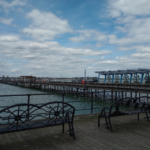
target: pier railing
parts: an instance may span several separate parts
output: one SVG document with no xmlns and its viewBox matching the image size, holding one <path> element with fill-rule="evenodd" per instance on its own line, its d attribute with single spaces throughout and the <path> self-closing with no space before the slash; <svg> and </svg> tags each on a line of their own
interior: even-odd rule
<svg viewBox="0 0 150 150">
<path fill-rule="evenodd" d="M 95 92 L 89 92 L 91 93 L 85 92 L 61 92 L 56 94 L 58 96 L 59 94 L 58 101 L 61 101 L 66 102 L 74 106 L 76 110 L 76 114 L 87 114 L 91 113 L 100 112 L 102 108 L 106 106 L 110 106 L 114 101 L 120 99 L 118 98 L 123 98 L 121 95 L 121 97 L 117 95 L 113 94 L 113 96 L 112 98 L 112 93 L 108 92 L 108 96 L 105 92 L 105 96 L 103 92 L 101 92 L 101 94 L 98 92 L 98 96 L 96 96 L 97 93 Z M 0 95 L 0 110 L 6 107 L 10 106 L 14 104 L 17 104 L 12 97 L 20 97 L 19 98 L 19 102 L 17 103 L 22 103 L 35 104 L 40 106 L 41 105 L 45 103 L 44 98 L 41 99 L 40 102 L 32 101 L 34 100 L 30 98 L 36 96 L 48 96 L 48 98 L 51 98 L 51 100 L 45 102 L 49 102 L 54 101 L 53 98 L 49 97 L 49 96 L 56 95 L 52 93 L 43 93 L 41 94 L 26 94 L 8 95 Z M 142 102 L 150 103 L 150 97 L 146 96 L 136 97 L 137 98 Z M 11 105 L 4 103 L 5 99 L 2 100 L 3 97 L 11 97 L 9 100 L 11 104 Z M 124 95 L 124 97 L 130 97 L 128 95 Z M 22 97 L 27 97 L 27 99 L 26 99 Z M 10 100 L 12 99 L 14 102 L 14 103 Z M 3 104 L 2 106 L 2 102 L 3 100 Z"/>
<path fill-rule="evenodd" d="M 115 91 L 127 91 L 134 92 L 145 93 L 149 93 L 150 89 L 150 84 L 120 84 L 112 83 L 114 84 L 108 83 L 89 83 L 83 84 L 79 83 L 65 82 L 34 82 L 16 81 L 12 81 L 2 80 L 2 82 L 3 84 L 16 85 L 18 86 L 39 89 L 49 90 L 61 92 L 67 92 L 67 88 L 69 92 L 78 92 L 82 91 L 79 89 L 84 89 L 86 92 L 96 90 L 94 91 L 101 90 L 111 90 L 112 92 Z"/>
<path fill-rule="evenodd" d="M 72 92 L 67 93 L 63 92 L 61 93 L 59 93 L 59 96 L 58 101 L 61 101 L 66 102 L 72 105 L 76 108 L 76 114 L 81 114 L 83 113 L 81 111 L 87 111 L 89 113 L 93 113 L 95 109 L 96 110 L 99 110 L 107 104 L 105 103 L 109 104 L 111 103 L 111 99 L 110 97 L 106 97 L 106 94 L 104 98 L 103 94 L 102 97 L 98 97 L 92 96 L 96 93 L 94 92 L 87 93 L 85 92 L 76 92 L 70 93 Z M 43 94 L 44 93 L 40 94 L 26 94 L 8 95 L 0 95 L 0 110 L 6 107 L 13 105 L 13 101 L 12 103 L 10 98 L 9 102 L 10 100 L 11 105 L 5 104 L 5 105 L 1 103 L 1 98 L 7 97 L 19 97 L 20 100 L 17 103 L 24 103 L 33 104 L 31 97 L 36 96 L 41 96 L 43 95 L 48 96 L 55 95 L 55 94 L 51 93 L 47 93 Z M 42 98 L 40 104 L 39 102 L 37 103 L 34 102 L 34 104 L 39 105 L 39 106 L 45 103 L 46 102 L 42 102 L 44 98 Z M 85 103 L 88 104 L 85 109 L 84 105 Z M 85 97 L 85 93 L 87 95 L 88 93 L 88 97 Z M 23 99 L 22 97 L 27 97 L 27 99 Z M 53 98 L 50 98 L 52 99 L 48 102 L 53 101 Z M 81 113 L 78 113 L 80 110 Z M 16 103 L 15 101 L 14 104 L 16 104 Z M 71 97 L 74 96 L 73 98 Z M 3 101 L 5 100 L 4 98 Z M 14 99 L 16 98 L 12 98 Z M 105 101 L 104 99 L 105 97 Z"/>
</svg>

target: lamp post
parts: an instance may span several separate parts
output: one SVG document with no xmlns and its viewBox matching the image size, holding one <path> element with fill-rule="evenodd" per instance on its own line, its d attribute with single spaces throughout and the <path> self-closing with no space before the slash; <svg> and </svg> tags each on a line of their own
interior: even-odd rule
<svg viewBox="0 0 150 150">
<path fill-rule="evenodd" d="M 86 69 L 84 70 L 85 78 L 85 85 L 86 83 Z"/>
</svg>

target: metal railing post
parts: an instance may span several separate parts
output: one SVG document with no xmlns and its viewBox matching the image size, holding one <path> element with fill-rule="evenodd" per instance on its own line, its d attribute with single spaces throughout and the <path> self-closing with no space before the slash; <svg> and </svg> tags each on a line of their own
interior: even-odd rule
<svg viewBox="0 0 150 150">
<path fill-rule="evenodd" d="M 27 118 L 29 121 L 29 109 L 30 99 L 30 95 L 28 95 L 28 114 Z"/>
<path fill-rule="evenodd" d="M 137 88 L 135 91 L 135 100 L 137 97 Z"/>
<path fill-rule="evenodd" d="M 105 89 L 103 92 L 103 100 L 105 100 Z"/>
<path fill-rule="evenodd" d="M 117 99 L 117 91 L 115 91 L 115 102 Z"/>
<path fill-rule="evenodd" d="M 91 92 L 91 113 L 93 113 L 93 92 Z"/>
<path fill-rule="evenodd" d="M 113 96 L 114 98 L 113 93 L 113 89 L 111 89 L 111 99 L 113 103 Z"/>
<path fill-rule="evenodd" d="M 64 102 L 64 95 L 66 94 L 62 93 L 62 102 Z M 63 113 L 62 111 L 63 118 L 64 116 L 64 103 L 62 104 L 63 106 L 62 105 L 63 109 Z"/>
<path fill-rule="evenodd" d="M 62 102 L 64 102 L 64 93 L 62 93 Z"/>
</svg>

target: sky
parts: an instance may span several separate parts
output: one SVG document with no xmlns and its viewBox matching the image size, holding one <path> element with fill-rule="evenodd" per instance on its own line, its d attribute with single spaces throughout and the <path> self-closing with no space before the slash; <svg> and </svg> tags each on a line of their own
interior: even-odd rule
<svg viewBox="0 0 150 150">
<path fill-rule="evenodd" d="M 128 0 L 41 0 L 0 0 L 0 76 L 6 75 L 4 76 L 16 77 L 24 75 L 30 75 L 40 77 L 80 77 L 84 76 L 84 71 L 86 68 L 86 76 L 91 77 L 97 76 L 96 71 L 120 70 L 144 68 L 149 69 L 150 55 L 150 0 L 138 0 L 134 1 Z"/>
</svg>

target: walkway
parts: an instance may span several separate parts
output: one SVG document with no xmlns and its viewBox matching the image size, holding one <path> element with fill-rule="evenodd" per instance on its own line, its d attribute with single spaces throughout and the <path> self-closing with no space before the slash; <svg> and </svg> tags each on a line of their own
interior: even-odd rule
<svg viewBox="0 0 150 150">
<path fill-rule="evenodd" d="M 112 133 L 103 126 L 98 129 L 97 122 L 97 114 L 93 115 L 89 115 L 77 117 L 75 118 L 74 125 L 76 140 L 74 140 L 69 136 L 67 130 L 63 135 L 62 130 L 62 126 L 58 126 L 38 129 L 28 131 L 24 131 L 6 134 L 0 134 L 0 150 L 150 150 L 150 141 L 149 143 L 150 135 L 150 123 L 147 123 L 144 118 L 143 120 L 144 114 L 140 114 L 140 121 L 137 121 L 137 115 L 134 115 L 119 117 L 112 118 L 112 125 L 115 133 Z M 68 125 L 66 125 L 64 129 L 68 129 Z M 102 123 L 104 123 L 104 119 L 102 119 Z"/>
</svg>

